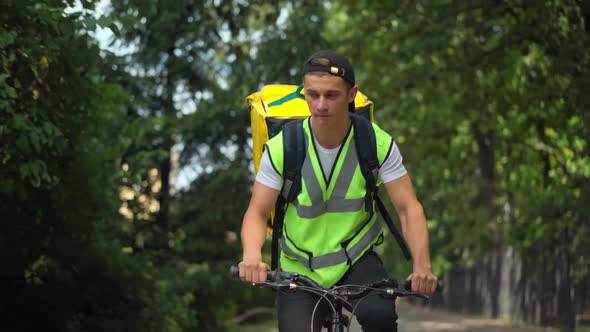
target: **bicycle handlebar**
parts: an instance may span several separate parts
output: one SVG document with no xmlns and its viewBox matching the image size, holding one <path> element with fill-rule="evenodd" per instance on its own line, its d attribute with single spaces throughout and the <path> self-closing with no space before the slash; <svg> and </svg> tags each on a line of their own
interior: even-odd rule
<svg viewBox="0 0 590 332">
<path fill-rule="evenodd" d="M 336 292 L 341 296 L 345 296 L 351 298 L 358 298 L 363 296 L 372 291 L 381 291 L 384 295 L 404 297 L 408 296 L 429 299 L 428 295 L 411 291 L 411 280 L 403 280 L 399 281 L 390 279 L 384 279 L 365 285 L 355 285 L 348 288 L 337 291 L 333 287 L 332 291 Z M 297 286 L 308 286 L 316 290 L 324 292 L 329 292 L 330 290 L 323 287 L 306 276 L 293 272 L 286 272 L 269 270 L 267 273 L 267 281 L 263 282 L 253 283 L 254 285 L 270 287 L 274 289 L 293 290 L 300 288 Z M 231 266 L 229 272 L 232 277 L 239 278 L 239 268 L 235 266 Z M 443 283 L 439 279 L 436 290 L 437 292 L 442 290 Z M 355 291 L 349 289 L 355 287 Z"/>
<path fill-rule="evenodd" d="M 290 288 L 295 288 L 297 283 L 319 289 L 323 289 L 324 288 L 306 276 L 299 274 L 295 272 L 286 272 L 273 270 L 269 270 L 267 273 L 267 281 L 264 282 L 254 283 L 256 285 L 268 286 L 272 288 L 285 288 L 285 286 L 290 286 Z M 235 266 L 231 266 L 229 271 L 230 275 L 235 278 L 239 278 L 239 268 Z"/>
</svg>

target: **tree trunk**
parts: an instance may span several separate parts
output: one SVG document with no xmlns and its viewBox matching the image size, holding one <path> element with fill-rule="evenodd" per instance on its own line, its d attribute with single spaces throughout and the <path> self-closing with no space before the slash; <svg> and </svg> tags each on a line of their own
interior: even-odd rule
<svg viewBox="0 0 590 332">
<path fill-rule="evenodd" d="M 162 128 L 163 141 L 162 145 L 162 149 L 168 153 L 167 157 L 162 160 L 159 166 L 161 181 L 161 188 L 158 195 L 158 199 L 160 206 L 156 220 L 157 224 L 161 227 L 165 234 L 168 227 L 169 221 L 170 191 L 170 178 L 172 167 L 171 155 L 174 141 L 173 138 L 172 120 L 176 118 L 177 112 L 175 108 L 173 97 L 175 92 L 175 80 L 174 75 L 176 63 L 176 57 L 174 53 L 174 47 L 172 44 L 167 50 L 168 59 L 164 73 L 164 88 L 162 98 L 162 111 L 161 115 L 164 120 L 164 124 Z M 163 239 L 167 242 L 166 238 Z"/>
<path fill-rule="evenodd" d="M 570 231 L 570 227 L 567 227 L 562 236 L 563 242 L 561 246 L 561 262 L 558 266 L 557 273 L 559 275 L 558 294 L 557 292 L 558 299 L 557 318 L 561 326 L 565 327 L 567 332 L 571 332 L 575 331 L 576 323 L 576 313 L 573 284 L 571 276 L 571 260 L 572 258 L 567 248 L 567 244 L 571 240 Z"/>
<path fill-rule="evenodd" d="M 493 217 L 497 214 L 494 202 L 496 193 L 495 182 L 496 178 L 495 163 L 495 138 L 493 130 L 482 131 L 480 127 L 474 124 L 472 131 L 478 146 L 479 166 L 481 174 L 481 185 L 480 198 L 482 202 L 488 209 L 490 213 L 490 217 Z"/>
<path fill-rule="evenodd" d="M 156 224 L 164 230 L 166 230 L 168 226 L 170 199 L 170 184 L 171 162 L 171 157 L 167 157 L 161 161 L 159 166 L 161 185 L 160 191 L 158 194 L 158 199 L 160 207 L 156 219 Z M 167 151 L 170 151 L 172 147 L 168 147 Z"/>
</svg>

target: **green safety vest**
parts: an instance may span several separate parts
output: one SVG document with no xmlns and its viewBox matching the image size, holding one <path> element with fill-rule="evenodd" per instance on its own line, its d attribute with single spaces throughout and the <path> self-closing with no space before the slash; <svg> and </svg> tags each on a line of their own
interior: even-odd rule
<svg viewBox="0 0 590 332">
<path fill-rule="evenodd" d="M 303 121 L 305 136 L 306 155 L 301 170 L 302 188 L 296 200 L 287 206 L 280 245 L 281 251 L 279 261 L 282 270 L 299 273 L 308 276 L 324 287 L 330 287 L 336 283 L 357 260 L 381 238 L 381 223 L 377 220 L 374 206 L 369 209 L 365 208 L 366 183 L 361 171 L 353 138 L 354 130 L 352 125 L 338 154 L 329 179 L 324 176 L 314 145 L 309 119 Z M 266 143 L 273 166 L 279 174 L 283 175 L 283 135 L 277 135 Z M 393 141 L 390 135 L 379 128 L 376 124 L 372 124 L 375 131 L 378 161 L 380 166 L 389 154 Z"/>
</svg>

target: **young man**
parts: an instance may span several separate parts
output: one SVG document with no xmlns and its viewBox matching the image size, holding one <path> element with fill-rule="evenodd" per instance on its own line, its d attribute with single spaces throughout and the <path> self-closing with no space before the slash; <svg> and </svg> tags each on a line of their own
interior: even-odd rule
<svg viewBox="0 0 590 332">
<path fill-rule="evenodd" d="M 371 248 L 380 240 L 381 228 L 374 212 L 365 210 L 365 181 L 360 171 L 353 137 L 354 133 L 349 113 L 354 107 L 354 99 L 358 91 L 352 66 L 346 57 L 331 51 L 320 51 L 305 61 L 303 81 L 306 100 L 312 116 L 303 122 L 307 152 L 301 172 L 303 187 L 295 202 L 289 204 L 285 216 L 279 264 L 282 270 L 297 272 L 308 276 L 325 287 L 341 284 L 362 284 L 388 277 L 381 260 Z M 413 257 L 412 290 L 428 294 L 434 292 L 438 280 L 431 272 L 428 234 L 424 212 L 414 192 L 410 178 L 403 165 L 401 155 L 392 138 L 377 126 L 373 125 L 377 142 L 377 153 L 380 165 L 379 178 L 384 185 L 400 219 L 404 236 Z M 276 202 L 283 183 L 283 158 L 282 135 L 277 135 L 267 143 L 248 209 L 244 216 L 241 234 L 243 249 L 243 258 L 239 265 L 241 280 L 248 282 L 266 281 L 267 265 L 263 262 L 261 249 L 266 238 L 266 222 Z M 287 293 L 279 292 L 278 297 L 279 331 L 310 331 L 311 318 L 319 297 L 303 292 Z M 356 314 L 364 331 L 397 331 L 395 302 L 378 296 L 369 296 L 360 302 Z M 322 301 L 314 313 L 313 331 L 319 331 L 329 309 L 326 301 Z"/>
</svg>

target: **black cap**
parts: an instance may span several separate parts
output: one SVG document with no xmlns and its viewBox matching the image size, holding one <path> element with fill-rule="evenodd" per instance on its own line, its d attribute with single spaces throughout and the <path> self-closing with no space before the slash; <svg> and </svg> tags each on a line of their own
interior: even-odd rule
<svg viewBox="0 0 590 332">
<path fill-rule="evenodd" d="M 323 50 L 312 55 L 304 64 L 303 74 L 311 72 L 326 72 L 341 77 L 352 86 L 355 86 L 355 81 L 354 70 L 348 59 L 344 56 L 334 51 L 327 50 Z"/>
</svg>

